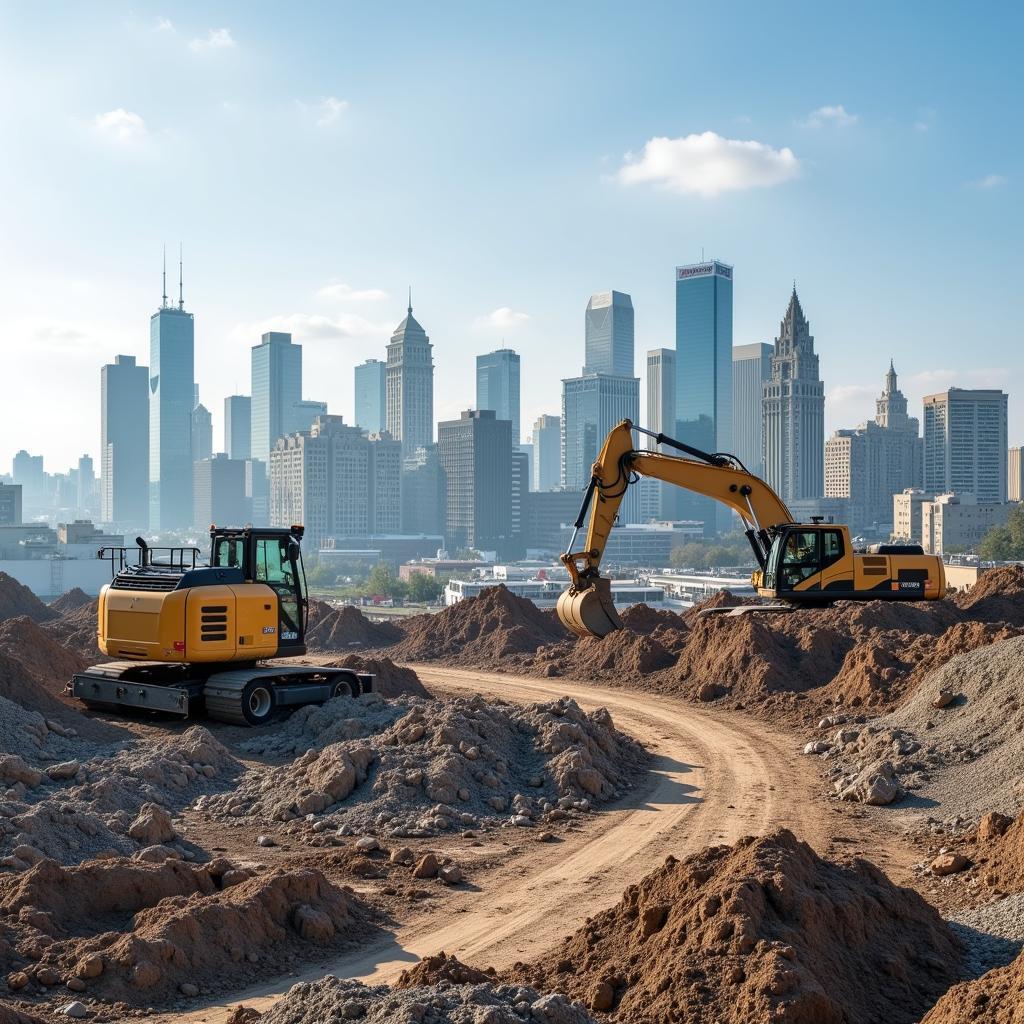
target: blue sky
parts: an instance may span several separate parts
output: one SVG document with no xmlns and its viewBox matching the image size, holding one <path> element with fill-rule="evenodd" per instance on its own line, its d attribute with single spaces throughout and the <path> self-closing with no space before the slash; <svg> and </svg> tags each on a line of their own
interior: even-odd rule
<svg viewBox="0 0 1024 1024">
<path fill-rule="evenodd" d="M 82 451 L 99 454 L 99 367 L 121 351 L 147 360 L 149 316 L 159 303 L 161 244 L 185 246 L 185 305 L 196 314 L 197 378 L 220 444 L 222 397 L 248 391 L 249 349 L 265 328 L 290 329 L 305 346 L 305 394 L 351 418 L 353 365 L 382 352 L 412 284 L 415 313 L 435 343 L 437 419 L 474 404 L 473 356 L 504 343 L 522 352 L 524 430 L 541 412 L 559 412 L 560 378 L 580 372 L 585 302 L 592 291 L 616 288 L 633 294 L 639 373 L 646 348 L 673 346 L 673 267 L 707 254 L 735 264 L 735 344 L 773 340 L 794 277 L 820 353 L 829 430 L 869 418 L 891 354 L 914 410 L 923 394 L 949 386 L 1001 386 L 1010 392 L 1010 443 L 1024 442 L 1024 360 L 1019 297 L 1022 273 L 1021 6 L 1012 4 L 756 4 L 159 4 L 0 2 L 0 344 L 7 388 L 0 403 L 0 473 L 21 446 L 46 455 L 48 470 L 63 470 Z"/>
</svg>

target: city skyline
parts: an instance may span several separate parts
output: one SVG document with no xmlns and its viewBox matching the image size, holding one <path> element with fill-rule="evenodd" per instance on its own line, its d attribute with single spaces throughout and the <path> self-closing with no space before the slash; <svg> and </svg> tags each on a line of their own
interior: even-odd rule
<svg viewBox="0 0 1024 1024">
<path fill-rule="evenodd" d="M 148 364 L 142 324 L 155 308 L 160 244 L 182 240 L 196 329 L 197 380 L 222 437 L 222 397 L 246 390 L 240 355 L 270 329 L 290 333 L 303 347 L 316 396 L 353 423 L 352 366 L 381 354 L 410 281 L 435 347 L 438 400 L 434 421 L 454 418 L 471 400 L 474 356 L 504 342 L 523 356 L 523 425 L 558 409 L 561 350 L 577 345 L 580 298 L 609 285 L 634 297 L 638 375 L 644 352 L 672 343 L 671 267 L 718 256 L 741 269 L 735 300 L 735 344 L 767 341 L 793 275 L 816 312 L 828 432 L 862 421 L 877 389 L 874 367 L 895 355 L 912 412 L 920 413 L 922 397 L 949 386 L 1018 388 L 1024 359 L 1011 292 L 1021 262 L 1020 143 L 999 129 L 986 95 L 1013 76 L 1015 9 L 991 26 L 967 13 L 937 11 L 924 23 L 910 10 L 893 11 L 881 39 L 870 23 L 844 27 L 841 47 L 832 42 L 838 11 L 784 19 L 750 4 L 727 50 L 693 44 L 685 71 L 669 58 L 681 36 L 708 43 L 723 31 L 725 14 L 651 4 L 648 17 L 619 20 L 610 4 L 588 8 L 586 45 L 581 45 L 577 12 L 544 10 L 543 41 L 535 33 L 541 8 L 526 8 L 494 31 L 496 15 L 456 5 L 442 13 L 405 8 L 399 39 L 381 13 L 320 8 L 302 22 L 269 12 L 181 5 L 173 13 L 144 2 L 130 15 L 71 8 L 53 25 L 12 4 L 0 12 L 0 80 L 25 100 L 0 112 L 10 150 L 0 175 L 9 202 L 0 272 L 7 288 L 0 324 L 8 351 L 32 353 L 47 366 L 47 397 L 62 414 L 25 432 L 42 395 L 34 377 L 0 408 L 0 469 L 23 447 L 43 454 L 50 471 L 74 466 L 83 450 L 99 459 L 98 368 L 123 353 Z M 601 52 L 614 53 L 631 85 L 630 103 L 595 71 Z M 430 159 L 390 162 L 377 155 L 397 138 Z M 689 99 L 686 80 L 715 70 L 713 96 Z M 725 156 L 732 178 L 707 177 L 703 152 Z M 800 47 L 800 67 L 779 69 L 773 57 L 781 44 Z M 1010 401 L 1010 442 L 1021 441 L 1024 412 Z M 384 53 L 399 70 L 383 81 L 378 70 Z M 502 239 L 493 259 L 478 258 L 492 236 Z M 968 302 L 944 300 L 952 277 Z M 529 138 L 521 157 L 513 157 L 509 139 Z M 527 38 L 534 48 L 528 61 L 516 54 Z M 214 28 L 221 46 L 202 45 Z"/>
</svg>

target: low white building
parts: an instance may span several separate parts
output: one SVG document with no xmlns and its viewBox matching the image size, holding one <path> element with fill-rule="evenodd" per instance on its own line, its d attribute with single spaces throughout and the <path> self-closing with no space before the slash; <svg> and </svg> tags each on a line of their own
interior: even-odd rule
<svg viewBox="0 0 1024 1024">
<path fill-rule="evenodd" d="M 648 577 L 648 583 L 661 589 L 665 596 L 665 602 L 672 607 L 689 608 L 719 592 L 726 590 L 737 596 L 746 597 L 757 597 L 756 592 L 751 583 L 750 574 L 730 573 L 725 574 L 717 573 L 679 572 L 654 575 Z"/>
<path fill-rule="evenodd" d="M 1015 505 L 1011 503 L 979 502 L 971 495 L 950 493 L 937 496 L 933 501 L 921 503 L 921 543 L 926 553 L 943 554 L 955 551 L 976 549 L 986 534 L 994 527 L 1005 523 Z"/>
<path fill-rule="evenodd" d="M 560 595 L 566 588 L 566 581 L 532 579 L 528 580 L 504 579 L 490 577 L 473 580 L 450 580 L 443 594 L 445 606 L 452 606 L 469 597 L 477 597 L 485 590 L 494 586 L 503 585 L 516 596 L 526 598 L 541 608 L 554 607 Z M 665 605 L 665 593 L 661 588 L 636 581 L 625 581 L 612 583 L 612 595 L 615 606 L 622 609 L 641 603 L 657 607 Z"/>
</svg>

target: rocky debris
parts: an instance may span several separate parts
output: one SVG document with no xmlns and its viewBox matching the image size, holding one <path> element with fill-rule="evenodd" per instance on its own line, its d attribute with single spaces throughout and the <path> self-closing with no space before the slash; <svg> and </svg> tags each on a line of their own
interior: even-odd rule
<svg viewBox="0 0 1024 1024">
<path fill-rule="evenodd" d="M 989 971 L 976 980 L 961 983 L 951 987 L 923 1018 L 920 1024 L 981 1024 L 986 1021 L 995 1024 L 1020 1024 L 1024 1019 L 1024 953 L 1021 953 L 1011 964 Z"/>
<path fill-rule="evenodd" d="M 368 931 L 368 914 L 354 897 L 334 887 L 317 871 L 308 869 L 250 874 L 229 886 L 230 863 L 218 860 L 199 868 L 172 860 L 156 865 L 116 859 L 63 868 L 47 860 L 14 880 L 0 881 L 0 927 L 8 932 L 7 951 L 0 959 L 6 972 L 23 971 L 32 979 L 26 991 L 74 978 L 84 983 L 90 996 L 148 1006 L 186 994 L 185 988 L 208 994 L 284 971 L 291 963 L 322 955 L 324 947 L 341 948 Z"/>
<path fill-rule="evenodd" d="M 21 616 L 25 616 L 36 622 L 44 622 L 58 617 L 59 612 L 47 606 L 27 587 L 6 573 L 0 571 L 0 622 Z"/>
<path fill-rule="evenodd" d="M 323 602 L 317 602 L 317 614 L 311 616 L 311 623 L 306 634 L 306 645 L 312 651 L 347 651 L 354 648 L 371 648 L 384 647 L 395 643 L 403 638 L 403 630 L 389 622 L 370 622 L 356 606 L 333 607 Z"/>
<path fill-rule="evenodd" d="M 570 636 L 556 619 L 540 610 L 530 601 L 512 594 L 503 584 L 485 589 L 479 596 L 462 601 L 436 614 L 416 616 L 405 621 L 403 628 L 405 635 L 388 653 L 396 661 L 430 661 L 443 660 L 455 663 L 494 665 L 495 661 L 514 655 L 531 654 L 544 645 L 562 641 Z"/>
<path fill-rule="evenodd" d="M 867 765 L 851 782 L 842 777 L 835 785 L 841 799 L 855 801 L 876 806 L 881 806 L 890 804 L 902 798 L 906 792 L 896 776 L 892 763 L 886 759 Z"/>
<path fill-rule="evenodd" d="M 1014 820 L 997 812 L 991 812 L 982 818 L 975 832 L 970 858 L 978 865 L 978 873 L 990 887 L 1004 893 L 1024 893 L 1024 812 Z"/>
<path fill-rule="evenodd" d="M 82 741 L 73 739 L 75 730 L 64 725 L 61 721 L 46 717 L 38 711 L 28 709 L 0 695 L 0 759 L 5 755 L 16 755 L 34 764 L 72 758 L 86 748 Z"/>
<path fill-rule="evenodd" d="M 50 609 L 56 612 L 61 616 L 65 616 L 84 606 L 92 605 L 95 600 L 78 587 L 74 587 L 53 601 L 49 605 Z"/>
<path fill-rule="evenodd" d="M 594 1018 L 581 1006 L 560 995 L 541 995 L 530 987 L 496 984 L 490 981 L 479 984 L 452 984 L 446 978 L 428 987 L 396 988 L 372 986 L 328 976 L 315 982 L 294 985 L 283 998 L 258 1018 L 260 1024 L 320 1024 L 325 1021 L 361 1020 L 369 1024 L 518 1024 L 596 1024 Z"/>
<path fill-rule="evenodd" d="M 964 855 L 956 853 L 946 853 L 938 856 L 931 861 L 930 868 L 932 874 L 940 877 L 960 872 L 967 868 L 969 862 Z"/>
<path fill-rule="evenodd" d="M 441 951 L 436 955 L 424 957 L 411 968 L 402 971 L 396 983 L 397 988 L 416 988 L 436 985 L 443 981 L 454 985 L 483 984 L 496 981 L 497 975 L 494 969 L 480 970 L 465 965 L 455 957 Z"/>
<path fill-rule="evenodd" d="M 912 891 L 895 887 L 878 869 L 859 859 L 846 866 L 823 860 L 786 830 L 741 840 L 735 846 L 710 848 L 679 862 L 673 858 L 625 892 L 617 906 L 593 916 L 580 930 L 538 961 L 514 966 L 511 977 L 542 990 L 560 990 L 613 1011 L 620 1024 L 650 1024 L 676 1022 L 835 1024 L 875 1021 L 911 1024 L 957 978 L 961 947 L 937 912 Z"/>
<path fill-rule="evenodd" d="M 213 816 L 252 816 L 285 822 L 323 815 L 343 835 L 373 835 L 394 838 L 431 836 L 440 832 L 506 824 L 552 821 L 588 811 L 598 802 L 616 799 L 644 766 L 647 756 L 637 742 L 617 731 L 606 709 L 585 714 L 574 701 L 563 699 L 524 707 L 478 697 L 423 701 L 404 697 L 392 703 L 363 697 L 347 706 L 362 715 L 353 725 L 339 719 L 326 730 L 332 737 L 339 728 L 354 736 L 321 746 L 319 739 L 304 743 L 305 752 L 289 764 L 250 770 L 233 792 L 201 798 L 195 808 Z M 298 711 L 297 734 L 283 729 L 283 742 L 294 747 L 299 736 L 309 739 L 322 723 L 315 711 Z M 280 750 L 278 739 L 257 741 Z"/>
<path fill-rule="evenodd" d="M 397 665 L 387 657 L 371 657 L 354 654 L 350 654 L 341 659 L 327 663 L 331 667 L 346 667 L 362 673 L 369 673 L 374 676 L 372 692 L 384 698 L 392 698 L 404 695 L 409 695 L 429 698 L 430 694 L 414 670 L 406 666 Z"/>
<path fill-rule="evenodd" d="M 1024 789 L 1019 782 L 1024 773 L 1024 637 L 1011 637 L 957 655 L 928 677 L 899 709 L 879 718 L 850 727 L 852 736 L 843 741 L 829 735 L 830 748 L 823 752 L 825 771 L 837 793 L 845 794 L 855 782 L 887 765 L 885 789 L 905 790 L 938 803 L 944 819 L 976 820 L 990 810 L 1013 816 L 1024 802 Z M 937 696 L 954 694 L 954 700 L 941 699 L 942 707 L 936 707 Z"/>
</svg>

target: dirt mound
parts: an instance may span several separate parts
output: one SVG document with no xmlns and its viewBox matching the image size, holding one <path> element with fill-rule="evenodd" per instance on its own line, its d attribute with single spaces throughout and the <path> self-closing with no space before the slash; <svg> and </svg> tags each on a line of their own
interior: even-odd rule
<svg viewBox="0 0 1024 1024">
<path fill-rule="evenodd" d="M 583 638 L 576 644 L 571 657 L 572 675 L 581 678 L 623 678 L 644 676 L 673 665 L 677 656 L 667 650 L 656 636 L 642 634 L 626 629 L 614 631 L 604 638 Z"/>
<path fill-rule="evenodd" d="M 569 636 L 553 617 L 541 611 L 530 601 L 512 594 L 504 585 L 485 589 L 478 597 L 466 599 L 434 615 L 415 616 L 404 623 L 405 638 L 388 653 L 397 661 L 442 661 L 471 664 L 484 663 L 491 665 L 498 659 L 517 654 L 531 654 L 544 645 L 559 642 Z"/>
<path fill-rule="evenodd" d="M 114 860 L 63 868 L 47 860 L 3 887 L 0 901 L 9 943 L 7 971 L 23 971 L 31 978 L 29 992 L 41 989 L 40 979 L 48 968 L 60 979 L 75 977 L 85 981 L 90 996 L 145 1005 L 179 999 L 179 993 L 196 995 L 251 983 L 285 971 L 292 963 L 321 956 L 325 947 L 340 948 L 366 932 L 368 916 L 356 899 L 331 885 L 318 871 L 307 869 L 253 874 L 220 860 L 199 868 L 172 860 L 159 864 Z"/>
<path fill-rule="evenodd" d="M 93 598 L 57 619 L 44 624 L 43 628 L 61 644 L 92 664 L 102 658 L 97 645 L 98 622 L 97 617 L 97 599 Z"/>
<path fill-rule="evenodd" d="M 82 671 L 86 666 L 85 661 L 51 636 L 49 632 L 26 615 L 0 622 L 0 651 L 17 660 L 31 676 L 55 694 L 62 692 L 65 685 L 75 673 Z"/>
<path fill-rule="evenodd" d="M 676 613 L 668 610 L 652 608 L 645 604 L 641 603 L 630 607 L 622 613 L 621 618 L 626 628 L 632 632 L 644 635 L 649 635 L 660 629 L 664 630 L 683 631 L 686 627 L 683 617 Z"/>
<path fill-rule="evenodd" d="M 1024 953 L 1021 953 L 1011 964 L 988 972 L 975 980 L 953 986 L 923 1018 L 920 1024 L 1024 1024 Z"/>
<path fill-rule="evenodd" d="M 409 969 L 402 971 L 396 983 L 398 988 L 410 988 L 436 985 L 442 981 L 457 985 L 482 984 L 495 981 L 497 976 L 493 968 L 483 971 L 465 965 L 456 958 L 442 951 L 435 955 L 425 957 Z"/>
<path fill-rule="evenodd" d="M 350 703 L 346 709 L 363 718 L 333 725 L 358 735 L 391 719 L 391 725 L 362 739 L 342 740 L 310 749 L 291 764 L 248 772 L 236 791 L 201 800 L 196 807 L 216 817 L 236 818 L 249 815 L 286 822 L 326 813 L 345 835 L 359 832 L 394 837 L 424 837 L 455 828 L 492 828 L 503 822 L 526 828 L 588 811 L 593 803 L 618 798 L 646 763 L 646 755 L 636 742 L 616 730 L 606 709 L 585 713 L 567 698 L 525 707 L 473 697 L 425 702 L 412 700 L 376 704 L 368 697 Z M 313 728 L 324 720 L 311 712 L 303 721 Z"/>
<path fill-rule="evenodd" d="M 980 869 L 979 873 L 989 885 L 1005 893 L 1015 893 L 1024 892 L 1024 813 L 1011 822 L 1007 817 L 996 812 L 983 817 L 973 840 L 973 850 L 970 858 Z"/>
<path fill-rule="evenodd" d="M 614 1013 L 621 1024 L 755 1024 L 781 1022 L 792 1024 L 911 1024 L 956 978 L 960 952 L 958 942 L 934 909 L 912 891 L 895 887 L 878 869 L 861 860 L 845 866 L 825 861 L 783 829 L 761 838 L 744 838 L 732 847 L 713 847 L 679 862 L 673 858 L 625 892 L 620 904 L 591 918 L 584 927 L 539 961 L 513 968 L 513 976 L 542 990 L 561 990 Z"/>
<path fill-rule="evenodd" d="M 23 662 L 0 648 L 0 696 L 29 710 L 50 717 L 67 713 L 68 708 L 47 690 L 25 666 Z"/>
<path fill-rule="evenodd" d="M 990 809 L 1013 816 L 1024 803 L 1024 790 L 1020 781 L 1024 774 L 1024 636 L 1015 636 L 955 656 L 923 680 L 900 708 L 865 725 L 843 725 L 843 718 L 828 719 L 816 740 L 837 793 L 846 789 L 867 770 L 888 762 L 899 786 L 937 803 L 943 817 L 961 816 L 975 820 Z M 987 627 L 977 623 L 954 627 L 969 634 Z"/>
<path fill-rule="evenodd" d="M 10 1004 L 5 1002 L 0 1002 L 0 1024 L 43 1024 L 40 1018 L 34 1015 L 23 1012 Z"/>
<path fill-rule="evenodd" d="M 38 623 L 57 618 L 59 613 L 46 605 L 28 588 L 6 573 L 0 571 L 0 621 L 20 616 L 27 616 Z"/>
<path fill-rule="evenodd" d="M 322 1024 L 327 1021 L 358 1019 L 370 1024 L 413 1024 L 421 1021 L 430 1024 L 518 1024 L 529 1021 L 535 1024 L 596 1024 L 595 1019 L 582 1007 L 559 995 L 540 995 L 533 989 L 511 985 L 482 984 L 453 986 L 444 982 L 435 986 L 398 989 L 378 985 L 372 986 L 328 976 L 315 982 L 297 984 L 267 1012 L 258 1017 L 259 1024 Z"/>
<path fill-rule="evenodd" d="M 343 658 L 329 663 L 333 667 L 347 667 L 363 673 L 369 673 L 374 676 L 373 691 L 383 697 L 390 698 L 405 694 L 429 698 L 430 694 L 413 669 L 403 666 L 397 666 L 387 657 L 373 658 L 361 655 L 351 654 Z"/>
<path fill-rule="evenodd" d="M 723 607 L 735 607 L 757 603 L 755 599 L 740 597 L 727 590 L 722 590 L 715 593 L 689 608 L 682 614 L 681 618 L 686 625 L 691 626 L 700 619 L 700 613 L 705 610 Z"/>
<path fill-rule="evenodd" d="M 971 612 L 973 617 L 990 621 L 1005 621 L 1024 626 L 1024 565 L 1013 564 L 984 572 L 973 586 L 964 592 L 954 595 L 953 601 L 959 609 Z"/>
<path fill-rule="evenodd" d="M 66 615 L 83 606 L 92 604 L 95 600 L 79 588 L 75 587 L 50 603 L 50 609 L 57 612 L 62 616 Z"/>
<path fill-rule="evenodd" d="M 338 609 L 327 605 L 326 610 L 321 609 L 306 634 L 307 647 L 311 650 L 322 651 L 345 651 L 355 647 L 367 648 L 384 647 L 396 642 L 404 636 L 402 630 L 389 622 L 375 623 L 367 619 L 356 606 L 344 606 Z"/>
</svg>

